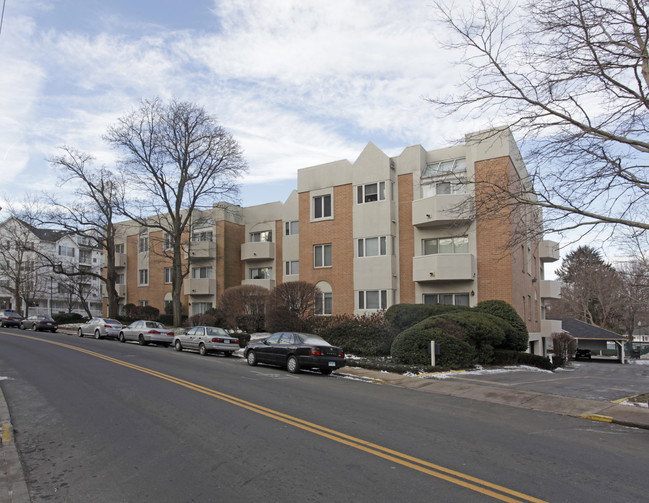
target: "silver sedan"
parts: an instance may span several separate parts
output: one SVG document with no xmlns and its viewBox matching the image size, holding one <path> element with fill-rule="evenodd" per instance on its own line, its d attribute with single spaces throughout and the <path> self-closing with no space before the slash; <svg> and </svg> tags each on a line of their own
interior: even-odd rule
<svg viewBox="0 0 649 503">
<path fill-rule="evenodd" d="M 198 350 L 201 355 L 205 355 L 211 352 L 221 352 L 226 356 L 231 356 L 233 352 L 239 349 L 239 342 L 238 338 L 230 336 L 224 329 L 218 327 L 199 326 L 190 328 L 185 334 L 177 334 L 174 338 L 174 346 L 177 351 L 181 351 L 184 349 Z"/>
<path fill-rule="evenodd" d="M 125 327 L 122 323 L 116 320 L 107 318 L 93 318 L 85 323 L 80 325 L 76 334 L 80 337 L 87 335 L 92 335 L 96 339 L 107 337 L 118 338 L 120 331 Z"/>
<path fill-rule="evenodd" d="M 129 340 L 137 341 L 140 345 L 146 345 L 152 342 L 161 344 L 167 347 L 173 343 L 174 337 L 174 331 L 170 329 L 165 328 L 163 324 L 155 321 L 139 320 L 132 323 L 128 326 L 122 329 L 119 334 L 119 341 L 122 342 Z"/>
</svg>

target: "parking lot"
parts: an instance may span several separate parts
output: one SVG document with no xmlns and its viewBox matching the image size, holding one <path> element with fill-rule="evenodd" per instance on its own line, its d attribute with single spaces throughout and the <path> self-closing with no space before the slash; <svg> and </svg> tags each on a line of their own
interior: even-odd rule
<svg viewBox="0 0 649 503">
<path fill-rule="evenodd" d="M 569 367 L 551 372 L 541 372 L 533 370 L 520 370 L 509 372 L 477 375 L 458 373 L 451 378 L 457 380 L 469 381 L 475 384 L 498 386 L 527 391 L 571 397 L 612 402 L 636 395 L 649 393 L 649 360 L 633 360 L 628 364 L 622 365 L 611 360 L 598 360 L 594 359 L 590 361 L 574 361 Z"/>
</svg>

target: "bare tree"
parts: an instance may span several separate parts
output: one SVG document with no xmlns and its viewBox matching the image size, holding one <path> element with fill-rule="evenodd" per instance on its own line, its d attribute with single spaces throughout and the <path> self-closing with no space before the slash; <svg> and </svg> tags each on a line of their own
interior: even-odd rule
<svg viewBox="0 0 649 503">
<path fill-rule="evenodd" d="M 623 299 L 624 301 L 621 316 L 621 324 L 625 334 L 631 336 L 638 323 L 642 323 L 646 324 L 649 318 L 649 269 L 646 263 L 642 259 L 636 258 L 628 262 L 620 265 L 619 270 L 623 280 Z"/>
<path fill-rule="evenodd" d="M 301 331 L 311 331 L 312 325 L 311 320 L 313 319 L 315 302 L 319 289 L 314 285 L 310 283 L 302 281 L 296 281 L 294 282 L 286 282 L 276 286 L 271 292 L 269 297 L 267 317 L 267 326 L 270 331 L 290 330 Z"/>
<path fill-rule="evenodd" d="M 523 136 L 530 178 L 513 191 L 510 183 L 493 183 L 491 204 L 476 211 L 497 211 L 505 205 L 531 205 L 544 209 L 545 231 L 577 230 L 583 234 L 598 229 L 613 233 L 619 228 L 632 228 L 643 232 L 649 229 L 647 214 L 649 147 L 648 121 L 649 95 L 649 13 L 645 0 L 537 0 L 516 7 L 505 1 L 480 0 L 471 4 L 469 13 L 437 1 L 436 10 L 453 34 L 448 48 L 462 51 L 457 72 L 466 71 L 459 94 L 430 99 L 450 114 L 461 112 L 472 117 L 487 117 Z"/>
<path fill-rule="evenodd" d="M 226 289 L 222 295 L 219 302 L 219 309 L 223 314 L 230 329 L 239 329 L 247 331 L 254 331 L 263 330 L 265 319 L 265 314 L 268 297 L 270 292 L 266 288 L 256 285 L 242 285 Z"/>
<path fill-rule="evenodd" d="M 188 227 L 193 211 L 221 200 L 234 198 L 238 192 L 237 178 L 247 169 L 239 144 L 202 108 L 192 103 L 172 101 L 166 105 L 158 99 L 143 101 L 138 109 L 118 120 L 116 125 L 109 128 L 106 138 L 112 145 L 122 151 L 125 174 L 132 187 L 134 204 L 123 209 L 126 214 L 141 225 L 167 234 L 172 257 L 172 298 L 174 325 L 179 326 L 181 322 L 181 290 L 183 279 L 188 273 L 188 268 L 183 268 L 183 235 Z"/>
<path fill-rule="evenodd" d="M 94 158 L 71 147 L 62 147 L 62 153 L 50 160 L 50 164 L 60 170 L 60 186 L 71 184 L 74 188 L 74 202 L 68 204 L 57 197 L 50 197 L 52 209 L 46 219 L 68 232 L 82 238 L 96 248 L 104 250 L 106 260 L 104 264 L 106 273 L 86 269 L 60 270 L 56 272 L 66 274 L 72 278 L 76 277 L 82 281 L 72 282 L 80 285 L 84 283 L 89 276 L 99 279 L 105 286 L 108 295 L 107 316 L 113 317 L 118 315 L 118 294 L 116 290 L 115 243 L 115 221 L 118 216 L 119 208 L 123 207 L 124 195 L 124 182 L 122 177 L 105 168 L 94 168 L 90 166 Z M 87 313 L 91 316 L 80 288 L 76 288 L 79 292 L 79 298 Z"/>
</svg>

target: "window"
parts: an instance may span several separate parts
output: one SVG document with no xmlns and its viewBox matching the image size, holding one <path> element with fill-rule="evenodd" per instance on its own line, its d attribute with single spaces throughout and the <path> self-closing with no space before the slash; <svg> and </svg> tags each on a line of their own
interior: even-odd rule
<svg viewBox="0 0 649 503">
<path fill-rule="evenodd" d="M 173 240 L 171 235 L 165 232 L 163 236 L 163 250 L 169 250 L 173 248 Z"/>
<path fill-rule="evenodd" d="M 366 291 L 359 291 L 358 304 L 358 308 L 362 310 L 372 310 L 387 309 L 387 290 L 370 290 Z"/>
<path fill-rule="evenodd" d="M 327 267 L 332 267 L 332 244 L 324 244 L 322 245 L 314 245 L 314 268 Z"/>
<path fill-rule="evenodd" d="M 142 253 L 147 252 L 149 248 L 149 239 L 147 235 L 140 235 L 139 238 L 139 252 Z"/>
<path fill-rule="evenodd" d="M 144 307 L 148 305 L 148 300 L 139 300 L 138 303 L 139 306 Z"/>
<path fill-rule="evenodd" d="M 453 173 L 466 172 L 466 158 L 459 158 L 457 159 L 442 161 L 437 161 L 428 163 L 422 175 L 424 177 L 438 176 Z"/>
<path fill-rule="evenodd" d="M 192 304 L 192 313 L 195 315 L 200 314 L 198 315 L 203 314 L 208 310 L 212 308 L 212 302 L 195 302 L 193 303 Z"/>
<path fill-rule="evenodd" d="M 382 237 L 364 238 L 356 240 L 358 244 L 357 248 L 358 252 L 358 257 L 367 257 L 383 255 L 387 255 L 387 242 L 386 237 L 382 236 Z"/>
<path fill-rule="evenodd" d="M 285 274 L 288 275 L 295 275 L 299 274 L 299 261 L 286 261 L 285 264 Z"/>
<path fill-rule="evenodd" d="M 141 269 L 138 271 L 138 275 L 139 285 L 147 285 L 148 283 L 148 269 Z"/>
<path fill-rule="evenodd" d="M 438 195 L 461 194 L 466 193 L 466 185 L 465 178 L 460 177 L 451 181 L 442 181 L 426 183 L 422 183 L 421 188 L 421 197 L 424 198 Z"/>
<path fill-rule="evenodd" d="M 195 279 L 208 279 L 212 278 L 212 267 L 210 266 L 206 266 L 204 267 L 196 267 L 192 269 L 192 278 Z"/>
<path fill-rule="evenodd" d="M 424 239 L 422 242 L 422 251 L 423 255 L 461 253 L 468 253 L 469 251 L 468 236 L 462 236 L 460 237 Z"/>
<path fill-rule="evenodd" d="M 375 202 L 381 200 L 385 200 L 385 182 L 381 182 L 364 185 L 359 185 L 357 188 L 357 203 L 360 204 L 371 202 Z"/>
<path fill-rule="evenodd" d="M 465 306 L 469 307 L 469 293 L 450 293 L 446 294 L 423 294 L 423 304 L 441 304 L 450 305 Z"/>
<path fill-rule="evenodd" d="M 124 253 L 124 243 L 119 243 L 121 244 L 115 244 L 115 253 Z"/>
<path fill-rule="evenodd" d="M 58 250 L 58 254 L 61 256 L 75 257 L 75 249 L 72 247 L 61 245 L 59 245 Z"/>
<path fill-rule="evenodd" d="M 116 274 L 115 279 L 115 283 L 118 284 L 124 284 L 124 274 Z"/>
<path fill-rule="evenodd" d="M 313 198 L 313 211 L 314 219 L 327 218 L 332 217 L 331 199 L 331 195 L 324 195 L 322 196 L 317 196 Z"/>
<path fill-rule="evenodd" d="M 248 271 L 250 271 L 250 279 L 257 279 L 268 280 L 272 279 L 272 267 L 262 267 L 260 268 L 252 268 Z"/>
<path fill-rule="evenodd" d="M 212 242 L 213 240 L 213 232 L 211 231 L 197 231 L 193 233 L 192 237 L 192 241 L 196 242 L 200 242 L 205 241 Z"/>
<path fill-rule="evenodd" d="M 79 262 L 82 263 L 91 263 L 91 258 L 92 254 L 91 251 L 85 250 L 79 250 Z"/>
<path fill-rule="evenodd" d="M 321 292 L 316 295 L 314 311 L 316 315 L 332 315 L 332 292 Z"/>
<path fill-rule="evenodd" d="M 172 283 L 173 270 L 171 267 L 167 267 L 165 268 L 164 269 L 164 282 L 167 283 Z"/>
<path fill-rule="evenodd" d="M 285 222 L 285 235 L 295 235 L 299 234 L 299 221 L 292 221 L 288 222 Z"/>
<path fill-rule="evenodd" d="M 250 233 L 250 242 L 272 242 L 272 231 L 263 231 L 259 232 L 254 232 Z"/>
</svg>

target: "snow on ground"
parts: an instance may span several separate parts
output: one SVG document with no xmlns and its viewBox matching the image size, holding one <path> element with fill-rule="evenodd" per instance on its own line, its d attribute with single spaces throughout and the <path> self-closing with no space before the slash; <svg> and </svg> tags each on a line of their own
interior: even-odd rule
<svg viewBox="0 0 649 503">
<path fill-rule="evenodd" d="M 499 368 L 495 368 L 485 369 L 479 365 L 473 370 L 467 370 L 442 372 L 422 373 L 417 375 L 413 374 L 405 374 L 414 377 L 442 379 L 447 379 L 453 377 L 460 372 L 464 376 L 468 376 L 492 374 L 519 372 L 533 372 L 552 373 L 552 371 L 540 369 L 536 367 L 520 365 L 522 366 L 506 366 Z"/>
</svg>

